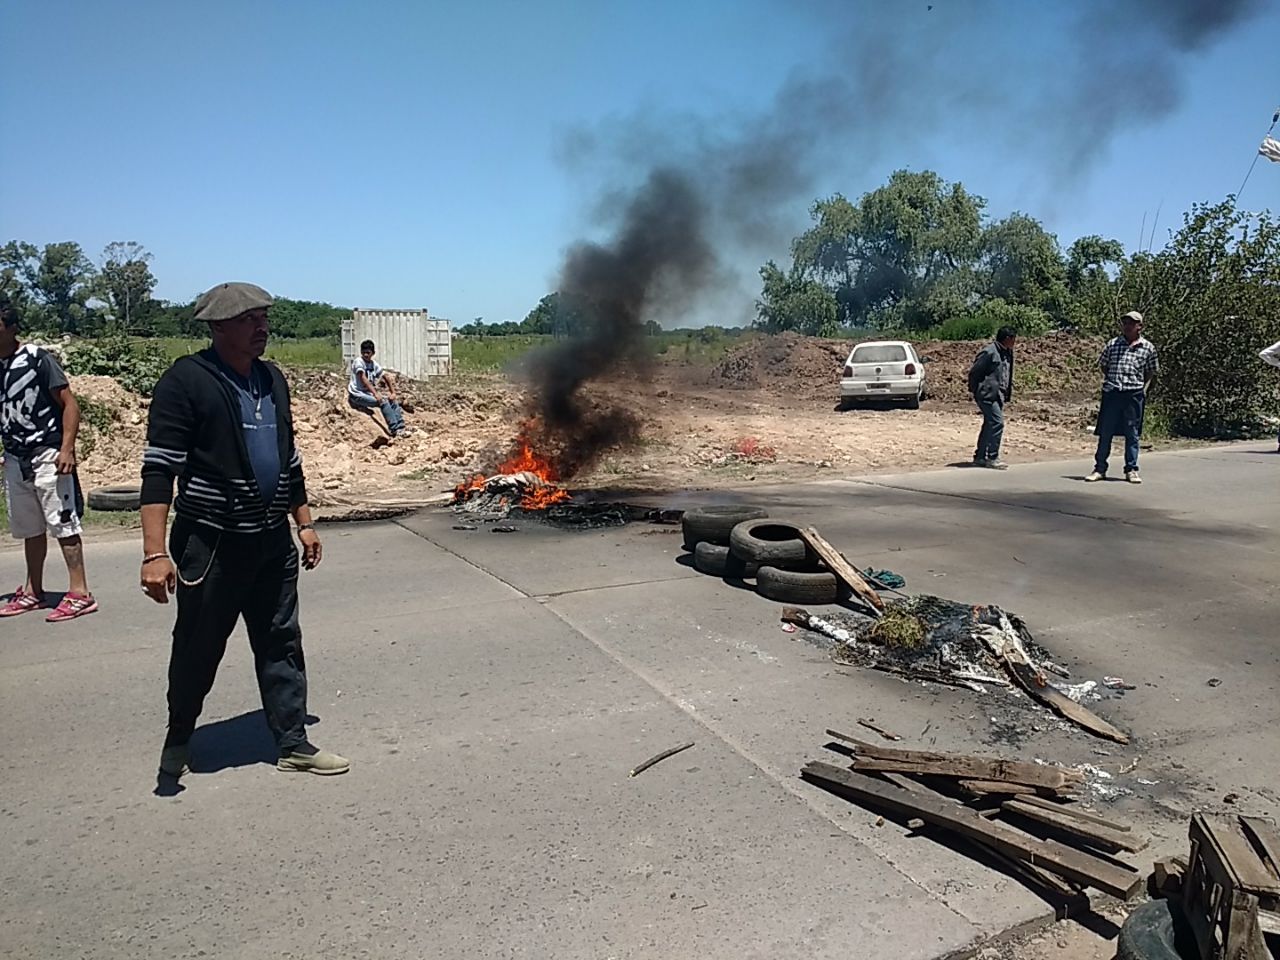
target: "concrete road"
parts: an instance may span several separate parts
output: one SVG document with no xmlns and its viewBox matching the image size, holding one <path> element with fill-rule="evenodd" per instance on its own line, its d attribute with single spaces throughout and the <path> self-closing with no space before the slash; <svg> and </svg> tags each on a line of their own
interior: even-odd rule
<svg viewBox="0 0 1280 960">
<path fill-rule="evenodd" d="M 904 736 L 904 744 L 1095 764 L 1122 790 L 1107 815 L 1131 819 L 1156 842 L 1134 862 L 1184 846 L 1186 814 L 1237 793 L 1236 810 L 1276 814 L 1280 663 L 1275 626 L 1280 544 L 1280 459 L 1259 443 L 1147 456 L 1144 486 L 1080 483 L 1084 462 L 857 478 L 739 494 L 781 516 L 813 522 L 859 562 L 898 570 L 915 591 L 1007 606 L 1083 679 L 1120 674 L 1139 688 L 1093 706 L 1134 736 L 1128 748 L 1102 743 L 1045 716 L 1011 739 L 999 695 L 933 688 L 837 666 L 815 647 L 779 629 L 777 606 L 678 564 L 679 532 L 640 524 L 607 532 L 565 533 L 530 524 L 514 535 L 459 531 L 444 511 L 381 524 L 326 528 L 326 565 L 304 578 L 303 599 L 315 742 L 352 757 L 353 772 L 336 780 L 275 773 L 243 634 L 233 640 L 194 743 L 196 769 L 178 796 L 154 797 L 171 610 L 146 603 L 136 588 L 136 541 L 89 543 L 90 576 L 104 610 L 78 623 L 50 626 L 31 616 L 0 624 L 0 728 L 4 737 L 0 819 L 0 956 L 8 958 L 667 958 L 936 958 L 1047 914 L 1048 909 L 1016 881 L 799 781 L 799 766 L 824 754 L 825 731 L 869 716 Z M 686 740 L 697 746 L 631 780 L 627 772 L 645 757 Z M 21 552 L 0 552 L 0 583 L 19 582 Z M 668 500 L 677 507 L 703 499 L 687 493 Z"/>
</svg>

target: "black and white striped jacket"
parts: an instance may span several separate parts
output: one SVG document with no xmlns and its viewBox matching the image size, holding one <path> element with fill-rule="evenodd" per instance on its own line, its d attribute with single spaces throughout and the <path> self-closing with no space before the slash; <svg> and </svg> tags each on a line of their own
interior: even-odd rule
<svg viewBox="0 0 1280 960">
<path fill-rule="evenodd" d="M 280 448 L 281 477 L 271 504 L 263 504 L 242 433 L 239 402 L 234 386 L 218 370 L 211 350 L 177 360 L 157 383 L 150 408 L 146 448 L 143 455 L 141 504 L 169 504 L 173 499 L 173 482 L 176 477 L 179 491 L 173 509 L 182 518 L 230 533 L 258 533 L 286 523 L 290 509 L 308 503 L 301 459 L 295 448 L 288 384 L 276 365 L 258 360 L 270 374 Z"/>
</svg>

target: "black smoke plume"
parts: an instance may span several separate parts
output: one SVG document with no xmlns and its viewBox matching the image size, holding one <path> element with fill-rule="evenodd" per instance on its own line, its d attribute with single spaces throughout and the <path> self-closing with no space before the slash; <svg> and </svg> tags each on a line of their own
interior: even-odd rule
<svg viewBox="0 0 1280 960">
<path fill-rule="evenodd" d="M 563 478 L 589 466 L 604 450 L 637 437 L 640 396 L 623 405 L 604 404 L 584 387 L 642 362 L 644 323 L 682 321 L 709 298 L 736 289 L 731 319 L 740 324 L 750 299 L 742 274 L 785 246 L 818 182 L 863 175 L 928 140 L 967 137 L 1024 160 L 1031 180 L 1055 194 L 1077 183 L 1122 131 L 1161 119 L 1179 104 L 1184 61 L 1238 27 L 1262 7 L 1260 0 L 1091 0 L 1061 6 L 987 0 L 902 4 L 818 0 L 809 6 L 835 40 L 813 69 L 797 69 L 758 115 L 731 117 L 638 117 L 572 135 L 563 152 L 579 179 L 595 174 L 600 185 L 592 206 L 609 239 L 569 247 L 558 280 L 561 304 L 572 304 L 586 316 L 578 334 L 557 345 L 534 365 L 530 433 L 535 445 L 552 453 Z M 794 7 L 779 5 L 777 16 L 794 16 Z"/>
</svg>

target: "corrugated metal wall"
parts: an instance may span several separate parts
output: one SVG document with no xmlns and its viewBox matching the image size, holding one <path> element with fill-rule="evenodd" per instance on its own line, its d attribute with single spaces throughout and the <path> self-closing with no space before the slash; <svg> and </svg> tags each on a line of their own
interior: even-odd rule
<svg viewBox="0 0 1280 960">
<path fill-rule="evenodd" d="M 390 310 L 358 308 L 342 327 L 343 360 L 347 365 L 358 356 L 358 344 L 367 339 L 374 341 L 376 348 L 376 358 L 381 366 L 415 379 L 451 374 L 451 330 L 449 320 L 429 318 L 427 310 Z"/>
</svg>

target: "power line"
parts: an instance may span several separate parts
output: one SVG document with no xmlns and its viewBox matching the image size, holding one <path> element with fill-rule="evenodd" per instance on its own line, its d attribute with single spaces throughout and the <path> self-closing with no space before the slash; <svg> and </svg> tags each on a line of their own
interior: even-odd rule
<svg viewBox="0 0 1280 960">
<path fill-rule="evenodd" d="M 1239 198 L 1253 171 L 1261 154 L 1260 150 L 1255 154 L 1244 179 L 1239 189 L 1236 193 L 1236 200 L 1238 203 Z M 1274 114 L 1270 126 L 1264 135 L 1264 141 L 1272 133 L 1280 119 L 1280 108 Z"/>
</svg>

